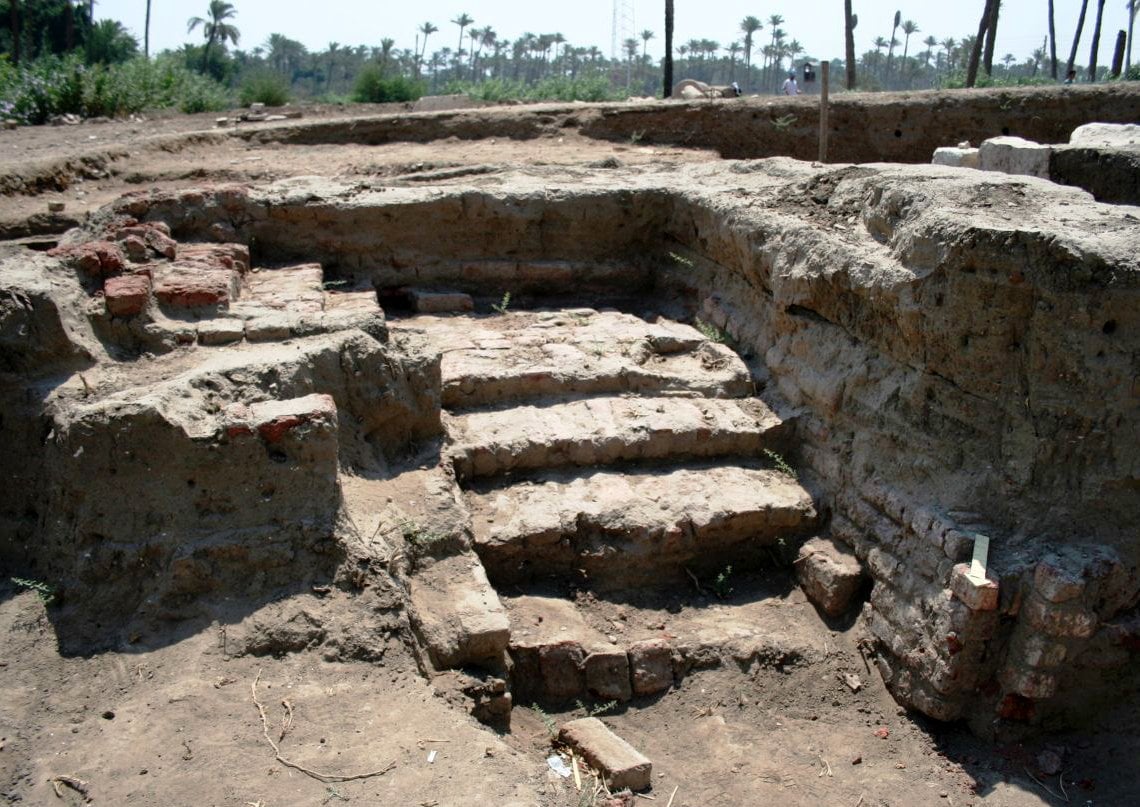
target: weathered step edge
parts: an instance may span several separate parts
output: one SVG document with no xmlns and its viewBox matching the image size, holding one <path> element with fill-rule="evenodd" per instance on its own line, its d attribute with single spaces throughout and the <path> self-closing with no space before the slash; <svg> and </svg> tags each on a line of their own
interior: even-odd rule
<svg viewBox="0 0 1140 807">
<path fill-rule="evenodd" d="M 476 549 L 492 581 L 499 586 L 519 584 L 550 576 L 587 583 L 594 589 L 660 584 L 663 580 L 685 579 L 686 569 L 701 574 L 732 564 L 742 568 L 769 560 L 762 550 L 784 541 L 789 543 L 814 531 L 819 520 L 811 495 L 794 480 L 776 471 L 729 467 L 677 469 L 660 474 L 624 474 L 599 470 L 564 483 L 565 473 L 558 479 L 507 487 L 484 494 L 468 492 Z"/>
<path fill-rule="evenodd" d="M 461 480 L 510 472 L 569 466 L 592 466 L 641 461 L 681 461 L 725 456 L 759 457 L 765 448 L 779 449 L 790 435 L 790 426 L 758 399 L 731 400 L 692 398 L 595 398 L 544 407 L 522 407 L 500 412 L 478 412 L 444 418 L 451 442 L 447 452 Z"/>
</svg>

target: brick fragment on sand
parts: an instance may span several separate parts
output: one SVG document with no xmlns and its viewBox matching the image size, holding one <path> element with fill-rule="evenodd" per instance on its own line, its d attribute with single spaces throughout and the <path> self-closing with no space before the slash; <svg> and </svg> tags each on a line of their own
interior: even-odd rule
<svg viewBox="0 0 1140 807">
<path fill-rule="evenodd" d="M 562 726 L 559 733 L 560 741 L 573 748 L 594 768 L 601 772 L 608 786 L 614 790 L 624 788 L 636 791 L 648 788 L 651 783 L 652 764 L 650 760 L 610 730 L 597 718 L 590 717 L 569 722 Z"/>
<path fill-rule="evenodd" d="M 829 616 L 838 616 L 847 611 L 862 585 L 863 573 L 858 560 L 852 552 L 831 539 L 818 537 L 808 540 L 801 548 L 795 563 L 797 578 L 809 599 Z"/>
<path fill-rule="evenodd" d="M 962 563 L 954 567 L 951 577 L 951 590 L 954 596 L 972 610 L 981 611 L 997 609 L 999 599 L 999 582 L 987 571 L 987 579 L 979 581 L 969 576 L 970 564 Z"/>
<path fill-rule="evenodd" d="M 145 310 L 149 302 L 151 287 L 151 278 L 145 274 L 134 274 L 108 278 L 104 286 L 104 297 L 107 312 L 112 316 L 121 317 L 128 317 L 135 316 Z"/>
</svg>

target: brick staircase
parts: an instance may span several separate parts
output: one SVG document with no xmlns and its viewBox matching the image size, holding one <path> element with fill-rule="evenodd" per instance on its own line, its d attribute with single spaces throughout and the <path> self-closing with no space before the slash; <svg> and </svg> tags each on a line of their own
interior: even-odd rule
<svg viewBox="0 0 1140 807">
<path fill-rule="evenodd" d="M 436 668 L 486 668 L 507 678 L 516 701 L 566 702 L 580 697 L 622 701 L 666 689 L 688 670 L 731 659 L 746 666 L 759 658 L 789 664 L 819 654 L 802 640 L 819 618 L 800 596 L 801 610 L 771 608 L 796 591 L 785 588 L 728 600 L 727 574 L 786 558 L 819 524 L 812 497 L 795 479 L 777 469 L 769 454 L 786 450 L 791 428 L 753 393 L 748 368 L 732 350 L 689 326 L 659 318 L 651 321 L 618 311 L 583 309 L 506 312 L 488 316 L 416 316 L 391 323 L 394 333 L 419 333 L 440 354 L 446 440 L 442 461 L 454 470 L 470 520 L 471 549 L 418 570 L 411 588 L 412 621 Z M 702 602 L 677 614 L 652 604 L 653 596 L 680 591 Z"/>
</svg>

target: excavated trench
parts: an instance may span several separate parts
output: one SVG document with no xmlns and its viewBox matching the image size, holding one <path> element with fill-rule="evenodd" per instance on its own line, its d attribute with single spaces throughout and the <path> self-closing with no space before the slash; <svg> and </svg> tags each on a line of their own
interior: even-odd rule
<svg viewBox="0 0 1140 807">
<path fill-rule="evenodd" d="M 405 189 L 314 180 L 127 196 L 49 254 L 4 257 L 12 305 L 5 308 L 6 370 L 35 380 L 5 387 L 4 438 L 24 461 L 3 460 L 15 493 L 4 506 L 3 558 L 31 576 L 60 581 L 67 603 L 56 618 L 62 644 L 81 649 L 157 621 L 206 619 L 238 592 L 259 602 L 315 587 L 369 595 L 375 631 L 410 630 L 424 671 L 449 674 L 477 717 L 501 725 L 514 704 L 630 699 L 663 693 L 693 669 L 815 664 L 830 626 L 864 620 L 868 655 L 899 702 L 941 720 L 969 719 L 980 732 L 1073 719 L 1125 676 L 1137 645 L 1136 372 L 1140 237 L 1127 212 L 1033 179 L 964 175 L 937 168 L 822 168 L 776 160 L 606 174 L 605 181 L 515 176 L 506 188 L 457 183 Z M 260 652 L 319 646 L 368 657 L 333 626 L 306 626 Z M 987 581 L 966 575 L 979 534 L 991 538 Z"/>
</svg>

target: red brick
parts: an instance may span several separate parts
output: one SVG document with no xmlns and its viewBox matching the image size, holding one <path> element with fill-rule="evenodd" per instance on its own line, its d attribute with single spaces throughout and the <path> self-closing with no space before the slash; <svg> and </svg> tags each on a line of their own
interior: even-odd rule
<svg viewBox="0 0 1140 807">
<path fill-rule="evenodd" d="M 104 287 L 105 304 L 107 312 L 113 316 L 122 317 L 130 317 L 138 314 L 145 310 L 149 302 L 151 289 L 151 278 L 146 274 L 133 274 L 107 278 Z"/>
<path fill-rule="evenodd" d="M 154 287 L 155 295 L 163 304 L 178 308 L 197 308 L 225 306 L 236 296 L 237 287 L 237 277 L 234 272 L 222 269 L 206 269 L 198 265 L 171 264 L 163 270 Z"/>
<path fill-rule="evenodd" d="M 601 773 L 611 789 L 628 788 L 635 791 L 647 788 L 651 785 L 652 764 L 650 760 L 610 730 L 599 719 L 591 717 L 572 721 L 562 726 L 558 738 L 565 744 L 575 748 L 590 765 Z"/>
<path fill-rule="evenodd" d="M 272 401 L 257 403 L 250 406 L 250 413 L 253 426 L 267 443 L 278 443 L 288 432 L 304 424 L 336 425 L 336 406 L 332 397 L 326 394 L 313 394 L 304 397 L 282 401 Z"/>
<path fill-rule="evenodd" d="M 58 247 L 48 251 L 49 255 L 63 259 L 67 264 L 92 276 L 106 276 L 122 270 L 126 262 L 122 250 L 115 244 L 105 241 L 93 241 L 81 244 Z"/>
<path fill-rule="evenodd" d="M 979 611 L 995 610 L 999 602 L 999 584 L 992 576 L 988 576 L 986 580 L 978 582 L 969 576 L 970 564 L 963 563 L 955 565 L 951 577 L 951 590 L 955 597 L 972 610 Z"/>
</svg>

